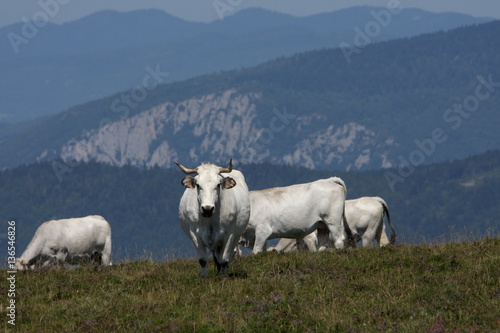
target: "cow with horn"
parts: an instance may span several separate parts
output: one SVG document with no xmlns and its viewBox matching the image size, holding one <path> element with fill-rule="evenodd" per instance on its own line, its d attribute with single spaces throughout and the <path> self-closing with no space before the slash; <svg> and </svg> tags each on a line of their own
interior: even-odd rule
<svg viewBox="0 0 500 333">
<path fill-rule="evenodd" d="M 250 205 L 249 192 L 243 175 L 240 171 L 232 169 L 232 159 L 226 169 L 209 163 L 204 163 L 191 170 L 176 162 L 177 166 L 187 175 L 196 174 L 196 176 L 187 176 L 182 179 L 182 183 L 186 188 L 180 201 L 179 210 L 179 216 L 182 229 L 194 244 L 201 267 L 201 273 L 204 277 L 208 275 L 207 267 L 208 257 L 207 249 L 212 251 L 218 274 L 223 275 L 227 274 L 229 266 L 233 258 L 240 237 L 244 232 L 250 218 Z"/>
</svg>

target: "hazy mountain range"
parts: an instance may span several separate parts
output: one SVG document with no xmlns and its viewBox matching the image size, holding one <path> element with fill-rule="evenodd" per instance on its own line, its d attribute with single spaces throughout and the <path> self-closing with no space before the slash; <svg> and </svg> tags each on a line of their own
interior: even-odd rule
<svg viewBox="0 0 500 333">
<path fill-rule="evenodd" d="M 231 157 L 236 167 L 244 172 L 250 190 L 301 183 L 338 175 L 348 184 L 348 198 L 377 195 L 388 201 L 399 242 L 411 242 L 462 230 L 482 234 L 498 230 L 500 114 L 500 20 L 447 30 L 452 25 L 464 25 L 464 19 L 476 19 L 454 14 L 434 14 L 406 9 L 391 17 L 387 25 L 381 23 L 383 10 L 363 7 L 301 19 L 260 10 L 249 10 L 210 24 L 186 22 L 153 10 L 122 14 L 105 11 L 65 25 L 46 25 L 14 54 L 10 44 L 0 46 L 2 73 L 2 114 L 23 110 L 18 119 L 38 118 L 0 126 L 0 219 L 17 221 L 16 246 L 23 250 L 40 223 L 49 219 L 101 214 L 109 220 L 113 228 L 114 253 L 118 256 L 140 256 L 144 250 L 153 251 L 155 258 L 189 255 L 193 248 L 178 225 L 177 212 L 183 174 L 172 163 L 174 159 L 191 168 L 207 160 L 224 166 Z M 2 29 L 1 34 L 23 30 L 22 24 Z M 379 25 L 379 35 L 365 29 Z M 421 29 L 445 30 L 423 34 Z M 362 43 L 363 33 L 370 38 L 370 43 Z M 0 233 L 0 244 L 6 240 L 6 233 Z M 262 22 L 255 28 L 256 17 Z"/>
<path fill-rule="evenodd" d="M 118 166 L 171 167 L 175 158 L 185 164 L 196 164 L 202 161 L 225 163 L 230 157 L 241 163 L 256 163 L 267 162 L 312 168 L 350 170 L 397 167 L 401 177 L 408 167 L 466 157 L 499 147 L 500 138 L 498 106 L 500 102 L 500 20 L 447 31 L 361 46 L 346 59 L 346 49 L 327 49 L 305 52 L 271 61 L 254 67 L 198 77 L 177 83 L 162 84 L 162 79 L 169 76 L 159 65 L 147 67 L 140 82 L 148 83 L 109 97 L 73 107 L 62 113 L 34 121 L 3 127 L 0 137 L 0 167 L 9 167 L 32 162 L 62 158 L 66 163 L 96 161 Z"/>
<path fill-rule="evenodd" d="M 256 65 L 275 58 L 309 50 L 325 48 L 338 48 L 341 44 L 370 43 L 485 22 L 490 19 L 451 13 L 431 13 L 415 9 L 399 8 L 397 12 L 391 12 L 386 8 L 356 7 L 329 13 L 300 18 L 259 9 L 250 9 L 211 23 L 188 22 L 156 10 L 147 10 L 124 13 L 105 11 L 66 24 L 21 23 L 3 27 L 0 31 L 0 35 L 7 37 L 0 40 L 0 69 L 3 78 L 0 83 L 0 99 L 2 103 L 0 122 L 14 122 L 57 113 L 75 105 L 105 97 L 141 85 L 150 68 L 158 68 L 169 75 L 162 76 L 162 83 L 167 83 L 201 75 Z"/>
</svg>

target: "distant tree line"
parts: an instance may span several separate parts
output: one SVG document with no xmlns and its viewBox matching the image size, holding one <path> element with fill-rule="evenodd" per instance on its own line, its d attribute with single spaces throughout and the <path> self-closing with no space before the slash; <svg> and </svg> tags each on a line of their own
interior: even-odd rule
<svg viewBox="0 0 500 333">
<path fill-rule="evenodd" d="M 18 255 L 24 250 L 39 225 L 48 220 L 98 214 L 104 216 L 112 225 L 114 256 L 121 259 L 153 255 L 157 259 L 169 259 L 194 255 L 193 247 L 180 228 L 178 220 L 178 205 L 184 189 L 180 182 L 184 175 L 180 170 L 155 168 L 144 170 L 131 167 L 118 168 L 95 163 L 81 164 L 65 174 L 61 181 L 57 177 L 50 162 L 20 166 L 0 173 L 0 217 L 2 221 L 15 220 L 17 227 L 16 240 Z M 380 196 L 387 200 L 399 242 L 420 242 L 438 237 L 447 238 L 451 231 L 459 232 L 465 228 L 469 232 L 480 236 L 491 230 L 498 231 L 500 206 L 500 150 L 476 156 L 468 159 L 420 167 L 392 192 L 384 177 L 386 170 L 359 172 L 313 171 L 308 169 L 266 164 L 234 165 L 244 172 L 250 190 L 301 183 L 337 175 L 345 181 L 348 188 L 348 199 L 364 196 Z M 6 242 L 6 238 L 0 238 L 1 243 Z"/>
</svg>

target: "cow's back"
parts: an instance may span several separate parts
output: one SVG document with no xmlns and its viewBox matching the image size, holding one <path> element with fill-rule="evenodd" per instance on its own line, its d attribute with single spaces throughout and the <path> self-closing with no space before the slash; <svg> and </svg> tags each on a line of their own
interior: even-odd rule
<svg viewBox="0 0 500 333">
<path fill-rule="evenodd" d="M 95 215 L 79 218 L 75 218 L 47 221 L 39 227 L 35 236 L 45 239 L 46 247 L 53 248 L 66 248 L 69 254 L 75 254 L 88 253 L 95 249 L 102 250 L 109 238 L 111 231 L 109 224 L 103 217 Z"/>
<path fill-rule="evenodd" d="M 309 183 L 293 185 L 285 187 L 278 187 L 264 190 L 250 191 L 251 213 L 249 227 L 252 228 L 260 224 L 269 223 L 275 232 L 282 233 L 286 233 L 292 229 L 303 229 L 303 223 L 321 219 L 327 215 L 333 210 L 343 209 L 345 198 L 345 186 L 340 178 L 334 177 L 326 179 L 322 179 Z"/>
</svg>

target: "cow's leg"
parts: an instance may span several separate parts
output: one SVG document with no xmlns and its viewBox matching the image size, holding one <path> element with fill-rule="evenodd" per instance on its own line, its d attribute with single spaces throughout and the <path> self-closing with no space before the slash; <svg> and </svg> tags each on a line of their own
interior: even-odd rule
<svg viewBox="0 0 500 333">
<path fill-rule="evenodd" d="M 196 245 L 195 243 L 197 255 L 199 259 L 199 263 L 201 267 L 201 275 L 206 277 L 208 274 L 207 266 L 208 264 L 208 255 L 205 246 L 201 245 L 203 243 L 199 242 Z"/>
<path fill-rule="evenodd" d="M 344 228 L 343 221 L 342 213 L 338 216 L 330 216 L 330 220 L 326 220 L 323 222 L 327 225 L 329 232 L 329 236 L 331 243 L 333 243 L 336 249 L 342 249 L 346 246 L 347 238 Z"/>
<path fill-rule="evenodd" d="M 365 223 L 363 218 L 359 223 L 360 225 L 364 225 L 368 226 L 364 229 L 362 228 L 358 228 L 356 232 L 356 235 L 360 236 L 362 244 L 362 247 L 370 247 L 374 246 L 374 242 L 377 232 L 377 227 L 376 223 L 373 223 L 370 219 L 366 219 Z"/>
<path fill-rule="evenodd" d="M 50 258 L 49 258 L 45 261 L 44 261 L 41 267 L 48 267 L 52 265 L 55 260 L 56 259 Z"/>
<path fill-rule="evenodd" d="M 112 248 L 111 235 L 108 235 L 106 239 L 106 242 L 101 254 L 101 264 L 106 266 L 111 265 L 112 265 L 111 258 L 111 252 Z"/>
<path fill-rule="evenodd" d="M 307 235 L 303 238 L 303 240 L 307 247 L 310 252 L 315 252 L 317 251 L 318 241 L 316 234 L 316 231 L 313 232 Z M 299 245 L 297 242 L 297 249 L 299 249 Z"/>
<path fill-rule="evenodd" d="M 277 245 L 272 249 L 278 252 L 290 252 L 291 248 L 292 250 L 295 245 L 296 247 L 296 239 L 286 238 L 281 238 Z"/>
<path fill-rule="evenodd" d="M 255 254 L 259 253 L 265 250 L 266 246 L 266 242 L 269 237 L 271 236 L 272 232 L 272 230 L 270 226 L 265 225 L 260 227 L 256 228 L 255 233 L 255 241 L 252 253 Z"/>
<path fill-rule="evenodd" d="M 208 277 L 207 265 L 208 263 L 206 259 L 199 258 L 199 263 L 201 267 L 201 275 L 206 277 L 207 275 Z"/>
<path fill-rule="evenodd" d="M 201 267 L 201 275 L 204 276 L 208 276 L 208 272 L 207 268 L 208 262 L 208 258 L 206 250 L 203 246 L 202 248 L 197 248 L 197 252 L 199 260 L 199 263 Z"/>
<path fill-rule="evenodd" d="M 346 228 L 349 228 L 349 234 L 351 231 L 344 216 L 345 206 L 345 196 L 341 199 L 334 200 L 329 208 L 328 213 L 321 217 L 323 223 L 325 223 L 328 229 L 330 242 L 334 245 L 336 249 L 342 249 L 349 245 L 349 240 L 347 236 Z"/>
<path fill-rule="evenodd" d="M 234 250 L 234 257 L 239 258 L 241 258 L 243 255 L 242 251 L 239 245 L 237 244 Z"/>
<path fill-rule="evenodd" d="M 213 253 L 213 258 L 216 270 L 219 275 L 221 275 L 222 263 L 222 257 L 220 253 L 221 253 L 221 247 L 217 248 L 216 249 Z"/>
<path fill-rule="evenodd" d="M 330 240 L 330 233 L 328 228 L 325 224 L 321 224 L 316 230 L 314 233 L 316 234 L 317 251 L 323 251 L 334 246 Z"/>
<path fill-rule="evenodd" d="M 26 267 L 33 270 L 33 269 L 37 269 L 42 267 L 44 263 L 44 260 L 45 258 L 41 256 L 38 256 L 30 260 L 26 263 Z"/>
<path fill-rule="evenodd" d="M 368 220 L 367 224 L 368 226 L 362 235 L 362 241 L 363 247 L 369 247 L 376 246 L 375 241 L 377 239 L 378 244 L 381 245 L 381 234 L 383 227 L 383 213 L 379 216 L 373 216 Z"/>
<path fill-rule="evenodd" d="M 204 246 L 197 246 L 196 248 L 198 259 L 199 257 L 199 263 L 201 267 L 201 275 L 206 277 L 207 275 L 208 277 L 208 272 L 207 268 L 208 262 L 208 257 L 206 249 Z"/>
<path fill-rule="evenodd" d="M 46 267 L 53 266 L 55 262 L 57 265 L 57 259 L 56 257 L 52 255 L 53 256 L 47 256 L 41 257 L 35 265 L 35 267 Z"/>
<path fill-rule="evenodd" d="M 371 247 L 375 246 L 374 241 L 375 236 L 371 230 L 368 230 L 363 234 L 362 239 L 362 246 L 365 247 Z"/>
<path fill-rule="evenodd" d="M 204 245 L 202 245 L 201 240 L 197 241 L 193 240 L 197 254 L 198 260 L 201 267 L 201 275 L 204 276 L 208 276 L 208 272 L 207 268 L 208 262 L 208 255 L 206 249 Z"/>
<path fill-rule="evenodd" d="M 228 233 L 224 239 L 224 245 L 217 249 L 218 253 L 220 259 L 218 269 L 218 275 L 228 275 L 229 266 L 234 256 L 235 252 L 234 250 L 238 243 L 238 239 L 234 235 L 233 233 Z"/>
<path fill-rule="evenodd" d="M 379 246 L 385 246 L 390 244 L 390 242 L 386 234 L 385 229 L 385 225 L 383 219 L 383 215 L 382 217 L 381 226 L 377 232 L 376 238 L 379 244 Z"/>
<path fill-rule="evenodd" d="M 62 248 L 57 251 L 56 255 L 53 256 L 53 258 L 57 267 L 63 267 L 68 255 L 68 251 L 66 248 Z"/>
<path fill-rule="evenodd" d="M 93 265 L 95 265 L 100 266 L 102 263 L 102 256 L 101 252 L 97 251 L 94 251 L 92 254 L 90 259 Z"/>
<path fill-rule="evenodd" d="M 202 240 L 196 233 L 191 230 L 189 232 L 189 236 L 194 245 L 196 250 L 199 263 L 201 267 L 201 275 L 204 276 L 208 276 L 207 263 L 208 265 L 208 255 L 206 249 Z"/>
<path fill-rule="evenodd" d="M 217 260 L 217 274 L 220 275 L 227 275 L 228 271 L 229 264 L 228 262 L 223 260 L 224 259 L 220 258 L 220 260 Z M 222 257 L 224 255 L 220 255 L 220 257 Z M 215 256 L 214 257 L 215 259 Z"/>
</svg>

